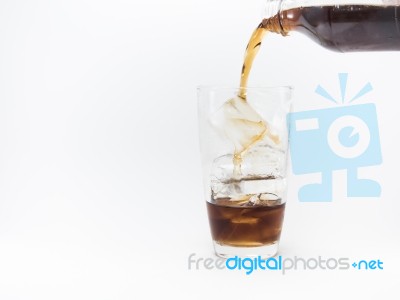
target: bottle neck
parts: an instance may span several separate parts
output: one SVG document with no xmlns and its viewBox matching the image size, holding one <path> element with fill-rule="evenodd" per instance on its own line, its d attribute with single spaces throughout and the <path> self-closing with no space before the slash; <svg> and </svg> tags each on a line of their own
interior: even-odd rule
<svg viewBox="0 0 400 300">
<path fill-rule="evenodd" d="M 279 12 L 278 14 L 273 17 L 268 18 L 264 18 L 261 24 L 262 24 L 262 27 L 269 32 L 277 33 L 282 35 L 285 36 L 287 35 L 289 31 L 282 26 L 281 21 L 281 16 Z"/>
<path fill-rule="evenodd" d="M 264 13 L 262 24 L 262 27 L 268 31 L 280 34 L 284 36 L 288 35 L 288 30 L 284 28 L 283 24 L 282 23 L 282 8 L 283 2 L 286 0 L 267 0 L 265 8 Z"/>
</svg>

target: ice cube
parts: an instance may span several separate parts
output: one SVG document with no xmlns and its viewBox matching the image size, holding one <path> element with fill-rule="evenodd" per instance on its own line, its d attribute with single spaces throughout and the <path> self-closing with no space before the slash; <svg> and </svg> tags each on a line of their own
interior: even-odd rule
<svg viewBox="0 0 400 300">
<path fill-rule="evenodd" d="M 268 176 L 266 177 L 250 177 L 239 180 L 234 179 L 220 180 L 214 177 L 211 181 L 212 199 L 231 199 L 235 201 L 249 201 L 253 202 L 257 200 L 267 201 L 268 200 L 275 201 L 279 198 L 284 197 L 286 186 L 286 182 L 285 178 Z M 253 195 L 258 195 L 257 198 L 253 198 Z"/>
<path fill-rule="evenodd" d="M 219 157 L 214 160 L 212 164 L 211 174 L 216 178 L 223 181 L 232 178 L 233 170 L 234 167 L 232 162 L 233 160 L 233 156 L 232 154 L 228 154 Z"/>
<path fill-rule="evenodd" d="M 238 201 L 249 198 L 249 195 L 256 194 L 272 193 L 281 196 L 286 186 L 286 163 L 284 153 L 278 149 L 267 146 L 258 145 L 245 154 L 241 166 L 241 177 L 234 176 L 233 171 L 234 167 L 232 161 L 233 154 L 225 155 L 214 160 L 211 170 L 211 187 L 213 199 L 225 198 L 234 199 Z"/>
<path fill-rule="evenodd" d="M 267 124 L 262 118 L 250 105 L 247 101 L 237 96 L 228 100 L 227 100 L 217 112 L 212 116 L 211 121 L 212 125 L 224 135 L 228 139 L 232 142 L 235 148 L 235 154 L 239 154 L 239 155 L 257 141 L 261 139 L 266 132 L 267 128 Z"/>
<path fill-rule="evenodd" d="M 240 178 L 236 178 L 234 172 L 235 165 L 232 163 L 233 157 L 232 153 L 224 156 L 219 157 L 213 161 L 211 172 L 211 187 L 213 194 L 213 199 L 222 198 L 229 198 L 237 200 L 240 200 L 247 197 L 242 190 L 242 186 Z"/>
<path fill-rule="evenodd" d="M 219 180 L 224 181 L 234 178 L 238 180 L 249 177 L 266 177 L 270 176 L 281 177 L 286 177 L 286 159 L 284 150 L 272 147 L 267 144 L 257 144 L 252 147 L 242 156 L 241 165 L 241 173 L 240 177 L 235 177 L 234 174 L 233 155 L 229 154 L 216 158 L 213 162 L 211 172 L 212 176 Z"/>
<path fill-rule="evenodd" d="M 248 195 L 242 190 L 242 182 L 234 179 L 220 180 L 216 178 L 212 178 L 211 183 L 212 196 L 214 200 L 215 199 L 228 198 L 237 201 L 247 200 L 248 199 Z"/>
<path fill-rule="evenodd" d="M 261 144 L 257 144 L 252 147 L 243 155 L 241 163 L 241 168 L 242 176 L 246 177 L 251 176 L 264 176 L 262 177 L 270 176 L 281 177 L 285 176 L 286 172 L 286 161 L 285 150 L 279 148 L 267 143 L 263 143 Z"/>
<path fill-rule="evenodd" d="M 254 194 L 256 195 L 252 195 L 249 200 L 247 204 L 245 205 L 248 206 L 252 206 L 259 205 L 260 199 L 259 197 L 261 196 L 258 194 Z"/>
<path fill-rule="evenodd" d="M 270 193 L 262 193 L 260 194 L 255 194 L 250 197 L 247 203 L 244 204 L 244 206 L 272 206 L 281 204 L 281 199 L 278 195 Z"/>
</svg>

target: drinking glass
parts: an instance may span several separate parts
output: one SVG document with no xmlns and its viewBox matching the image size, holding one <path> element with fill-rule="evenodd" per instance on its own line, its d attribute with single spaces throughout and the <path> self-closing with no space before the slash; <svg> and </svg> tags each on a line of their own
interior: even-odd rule
<svg viewBox="0 0 400 300">
<path fill-rule="evenodd" d="M 288 122 L 287 115 L 290 111 L 292 88 L 287 86 L 273 87 L 252 87 L 246 88 L 217 86 L 200 86 L 198 90 L 198 111 L 201 160 L 203 176 L 204 192 L 215 254 L 221 257 L 243 256 L 247 257 L 260 256 L 266 258 L 276 255 L 280 239 L 286 202 L 287 182 Z"/>
</svg>

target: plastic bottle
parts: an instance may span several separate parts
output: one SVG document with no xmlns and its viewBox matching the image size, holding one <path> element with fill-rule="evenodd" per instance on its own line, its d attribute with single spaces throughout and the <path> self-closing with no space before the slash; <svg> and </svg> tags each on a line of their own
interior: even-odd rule
<svg viewBox="0 0 400 300">
<path fill-rule="evenodd" d="M 268 0 L 265 17 L 261 26 L 269 31 L 279 33 L 285 36 L 293 31 L 303 33 L 322 46 L 331 50 L 342 52 L 359 51 L 400 51 L 400 0 L 338 0 L 334 1 L 326 0 Z"/>
</svg>

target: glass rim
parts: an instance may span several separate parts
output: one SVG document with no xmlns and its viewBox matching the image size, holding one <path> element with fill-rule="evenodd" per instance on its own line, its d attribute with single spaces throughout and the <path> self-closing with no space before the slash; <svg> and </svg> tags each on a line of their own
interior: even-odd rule
<svg viewBox="0 0 400 300">
<path fill-rule="evenodd" d="M 199 85 L 196 87 L 198 91 L 203 90 L 213 91 L 214 90 L 237 90 L 241 89 L 248 90 L 278 90 L 280 89 L 293 91 L 294 87 L 290 85 L 278 85 L 272 86 L 274 85 L 257 85 L 245 87 L 242 87 L 234 85 L 230 86 L 231 85 L 220 85 L 216 84 L 216 85 L 211 84 L 209 85 Z"/>
</svg>

